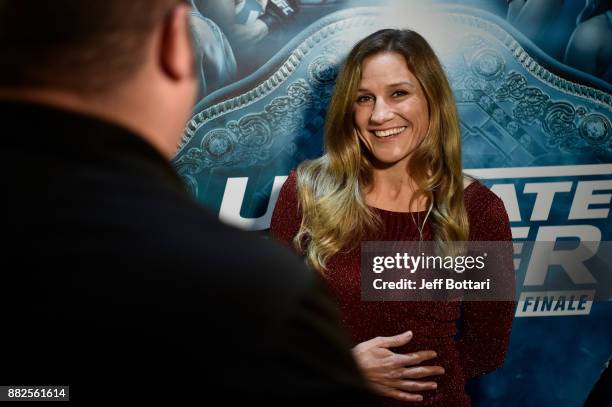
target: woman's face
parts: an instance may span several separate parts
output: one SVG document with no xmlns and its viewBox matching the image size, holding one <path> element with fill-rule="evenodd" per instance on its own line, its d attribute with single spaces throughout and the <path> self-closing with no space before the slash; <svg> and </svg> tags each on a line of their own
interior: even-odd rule
<svg viewBox="0 0 612 407">
<path fill-rule="evenodd" d="M 427 133 L 429 125 L 429 108 L 424 92 L 418 80 L 408 68 L 403 56 L 393 52 L 386 52 L 373 55 L 365 59 L 362 64 L 362 75 L 354 107 L 354 122 L 360 138 L 377 161 L 388 166 L 407 164 L 410 155 L 420 143 Z"/>
</svg>

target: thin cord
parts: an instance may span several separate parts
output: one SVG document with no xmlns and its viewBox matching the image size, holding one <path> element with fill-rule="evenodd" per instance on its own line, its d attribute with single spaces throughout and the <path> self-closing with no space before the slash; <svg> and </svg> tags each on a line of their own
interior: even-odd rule
<svg viewBox="0 0 612 407">
<path fill-rule="evenodd" d="M 423 239 L 423 230 L 425 226 L 425 224 L 431 212 L 433 207 L 433 203 L 432 202 L 429 206 L 429 207 L 421 227 L 417 226 L 420 236 L 420 241 L 424 240 Z"/>
<path fill-rule="evenodd" d="M 432 202 L 429 206 L 428 210 L 422 224 L 420 224 L 420 216 L 418 212 L 417 215 L 417 220 L 415 221 L 413 213 L 411 213 L 412 219 L 416 226 L 418 231 L 419 231 L 419 237 L 420 237 L 419 241 L 423 241 L 423 232 L 425 225 L 426 222 L 433 208 L 433 204 Z"/>
</svg>

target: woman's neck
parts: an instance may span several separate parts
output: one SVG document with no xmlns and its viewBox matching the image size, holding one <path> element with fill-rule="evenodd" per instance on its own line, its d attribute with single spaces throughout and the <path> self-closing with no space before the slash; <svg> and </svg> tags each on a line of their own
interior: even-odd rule
<svg viewBox="0 0 612 407">
<path fill-rule="evenodd" d="M 372 175 L 373 183 L 364 190 L 364 197 L 367 205 L 387 210 L 399 212 L 412 212 L 423 211 L 427 209 L 427 201 L 426 197 L 422 196 L 412 202 L 412 200 L 418 187 L 412 178 L 405 169 L 390 168 L 380 169 L 375 168 Z"/>
</svg>

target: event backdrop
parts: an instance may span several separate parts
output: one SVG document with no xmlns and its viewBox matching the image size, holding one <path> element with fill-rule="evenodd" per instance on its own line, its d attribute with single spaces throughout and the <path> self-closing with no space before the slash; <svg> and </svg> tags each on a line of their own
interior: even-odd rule
<svg viewBox="0 0 612 407">
<path fill-rule="evenodd" d="M 612 354 L 612 304 L 610 299 L 610 276 L 589 272 L 588 267 L 570 272 L 562 264 L 543 268 L 532 260 L 532 241 L 579 240 L 593 251 L 585 262 L 611 239 L 612 229 L 608 223 L 612 188 L 612 87 L 610 83 L 610 60 L 601 60 L 601 50 L 611 38 L 612 18 L 608 1 L 539 2 L 544 9 L 529 10 L 538 1 L 338 1 L 230 0 L 233 20 L 223 20 L 224 0 L 203 5 L 193 1 L 198 11 L 193 16 L 204 86 L 173 163 L 196 198 L 227 223 L 252 231 L 267 230 L 277 195 L 289 171 L 302 161 L 322 155 L 322 132 L 327 106 L 339 66 L 355 42 L 378 29 L 390 27 L 411 28 L 426 37 L 442 60 L 453 88 L 461 119 L 464 171 L 478 178 L 503 199 L 510 218 L 515 246 L 515 265 L 520 298 L 515 317 L 509 353 L 504 367 L 469 385 L 475 405 L 581 406 Z M 535 298 L 551 278 L 564 281 L 564 291 L 555 298 L 566 306 L 556 311 L 543 309 L 525 296 Z M 586 292 L 590 296 L 599 289 L 597 299 L 581 309 L 572 306 L 571 294 Z M 588 23 L 590 37 L 581 38 Z"/>
</svg>

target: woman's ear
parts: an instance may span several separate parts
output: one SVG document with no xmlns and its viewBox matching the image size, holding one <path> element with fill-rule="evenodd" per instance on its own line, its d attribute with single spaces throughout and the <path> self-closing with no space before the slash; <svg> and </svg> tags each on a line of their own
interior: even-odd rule
<svg viewBox="0 0 612 407">
<path fill-rule="evenodd" d="M 162 70 L 172 81 L 179 81 L 185 79 L 193 79 L 195 74 L 194 67 L 194 60 L 189 23 L 189 15 L 190 9 L 186 4 L 181 4 L 172 9 L 163 22 L 159 52 L 160 64 Z"/>
</svg>

